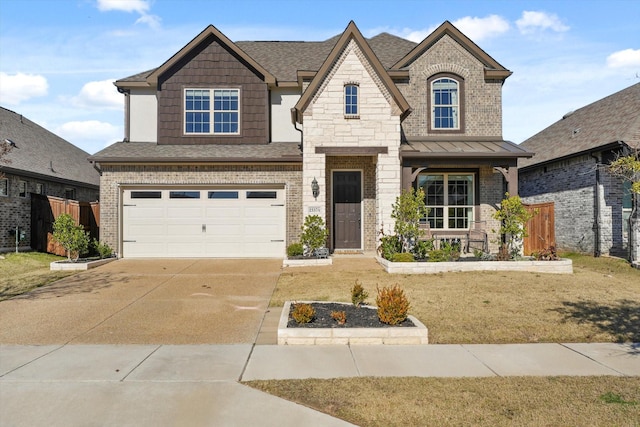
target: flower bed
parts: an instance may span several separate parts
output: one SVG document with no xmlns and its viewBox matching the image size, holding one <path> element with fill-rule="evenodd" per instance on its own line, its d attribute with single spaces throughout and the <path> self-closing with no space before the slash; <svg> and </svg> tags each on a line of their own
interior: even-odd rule
<svg viewBox="0 0 640 427">
<path fill-rule="evenodd" d="M 349 316 L 347 314 L 347 322 L 341 326 L 336 324 L 331 327 L 289 327 L 291 305 L 299 302 L 286 301 L 283 308 L 278 327 L 278 345 L 334 345 L 338 344 L 357 345 L 385 344 L 392 345 L 419 345 L 428 343 L 428 332 L 427 327 L 413 316 L 407 316 L 413 325 L 408 327 L 409 323 L 399 326 L 393 326 L 389 325 L 379 326 L 375 307 L 364 306 L 357 310 L 369 310 L 376 321 L 369 323 L 373 326 L 359 327 L 350 327 Z M 306 302 L 312 304 L 339 304 L 348 307 L 353 305 L 344 303 L 315 302 Z"/>
<path fill-rule="evenodd" d="M 377 257 L 377 261 L 388 273 L 395 274 L 431 274 L 449 272 L 484 271 L 521 271 L 541 273 L 562 274 L 573 274 L 572 260 L 568 259 L 561 259 L 553 261 L 537 261 L 533 260 L 511 261 L 468 261 L 446 262 L 391 262 L 381 257 Z"/>
</svg>

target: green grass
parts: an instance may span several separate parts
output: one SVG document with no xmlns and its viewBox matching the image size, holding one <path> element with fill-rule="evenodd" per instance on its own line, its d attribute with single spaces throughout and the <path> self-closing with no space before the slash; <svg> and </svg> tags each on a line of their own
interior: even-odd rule
<svg viewBox="0 0 640 427">
<path fill-rule="evenodd" d="M 0 301 L 8 299 L 22 294 L 60 279 L 78 273 L 73 271 L 50 271 L 49 264 L 53 261 L 61 260 L 65 258 L 49 254 L 34 252 L 23 252 L 19 253 L 11 253 L 3 254 L 5 259 L 0 259 Z"/>
</svg>

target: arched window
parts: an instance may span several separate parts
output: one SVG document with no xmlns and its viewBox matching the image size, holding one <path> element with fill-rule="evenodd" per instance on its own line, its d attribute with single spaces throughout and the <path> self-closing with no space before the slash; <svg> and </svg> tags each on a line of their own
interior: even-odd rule
<svg viewBox="0 0 640 427">
<path fill-rule="evenodd" d="M 459 81 L 449 77 L 441 77 L 431 81 L 430 87 L 431 99 L 430 97 L 431 111 L 431 129 L 436 130 L 462 130 L 461 124 L 460 115 L 461 110 L 460 95 L 461 90 Z"/>
<path fill-rule="evenodd" d="M 344 112 L 345 116 L 350 117 L 356 117 L 359 115 L 358 90 L 358 85 L 355 83 L 350 83 L 344 85 L 344 104 L 345 108 Z"/>
</svg>

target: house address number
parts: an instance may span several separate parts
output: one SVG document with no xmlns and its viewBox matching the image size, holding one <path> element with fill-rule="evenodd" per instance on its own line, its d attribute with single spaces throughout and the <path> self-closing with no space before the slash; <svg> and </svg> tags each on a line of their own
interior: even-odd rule
<svg viewBox="0 0 640 427">
<path fill-rule="evenodd" d="M 310 214 L 321 213 L 321 206 L 310 206 L 309 205 L 308 210 Z"/>
</svg>

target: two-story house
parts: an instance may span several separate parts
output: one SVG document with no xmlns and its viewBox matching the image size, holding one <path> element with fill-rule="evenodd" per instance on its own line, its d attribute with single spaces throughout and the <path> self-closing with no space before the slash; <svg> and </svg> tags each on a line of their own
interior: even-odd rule
<svg viewBox="0 0 640 427">
<path fill-rule="evenodd" d="M 392 205 L 403 188 L 421 187 L 425 190 L 430 228 L 441 235 L 462 236 L 474 221 L 484 221 L 487 231 L 497 227 L 491 216 L 506 191 L 517 193 L 517 159 L 531 154 L 502 138 L 502 84 L 511 73 L 447 21 L 419 44 L 385 33 L 366 39 L 352 21 L 343 33 L 323 42 L 233 42 L 211 25 L 158 68 L 114 82 L 125 98 L 126 138 L 90 158 L 101 171 L 101 236 L 124 257 L 285 257 L 286 246 L 298 240 L 305 215 L 321 215 L 331 233 L 327 243 L 332 251 L 375 252 L 381 231 L 393 232 Z"/>
</svg>

